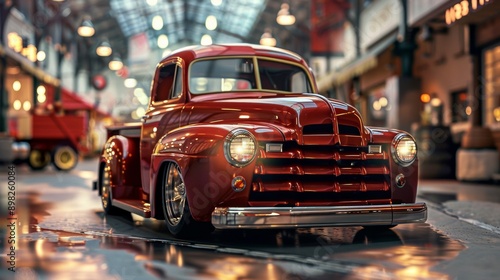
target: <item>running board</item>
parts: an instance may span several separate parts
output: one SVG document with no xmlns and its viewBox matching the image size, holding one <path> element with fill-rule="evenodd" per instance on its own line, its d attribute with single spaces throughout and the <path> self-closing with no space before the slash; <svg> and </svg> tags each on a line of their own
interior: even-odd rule
<svg viewBox="0 0 500 280">
<path fill-rule="evenodd" d="M 112 201 L 112 205 L 119 208 L 146 218 L 150 218 L 151 216 L 151 212 L 149 203 L 144 203 L 143 201 L 137 200 L 123 200 L 113 199 Z"/>
</svg>

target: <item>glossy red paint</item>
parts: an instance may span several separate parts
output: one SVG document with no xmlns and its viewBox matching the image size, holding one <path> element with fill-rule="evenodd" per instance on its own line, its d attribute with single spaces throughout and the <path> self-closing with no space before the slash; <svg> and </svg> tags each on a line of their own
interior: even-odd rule
<svg viewBox="0 0 500 280">
<path fill-rule="evenodd" d="M 139 213 L 150 213 L 152 218 L 164 218 L 163 204 L 165 199 L 162 187 L 166 181 L 167 168 L 172 163 L 179 167 L 182 180 L 191 215 L 195 221 L 209 222 L 215 207 L 345 206 L 415 203 L 418 174 L 417 160 L 407 167 L 399 166 L 393 158 L 391 147 L 394 137 L 403 132 L 398 130 L 366 127 L 358 111 L 348 104 L 316 94 L 316 82 L 305 61 L 296 54 L 274 48 L 242 44 L 188 47 L 174 52 L 158 64 L 151 89 L 151 102 L 142 123 L 111 128 L 108 132 L 109 139 L 101 157 L 101 168 L 106 161 L 111 164 L 112 175 L 111 186 L 113 199 L 132 205 L 130 209 Z M 259 73 L 258 65 L 244 74 L 257 75 L 255 88 L 250 90 L 224 90 L 203 94 L 192 94 L 191 89 L 196 86 L 191 80 L 190 66 L 200 60 L 232 57 L 251 59 L 254 63 L 261 59 L 296 66 L 302 73 L 312 92 L 294 93 L 287 89 L 262 90 L 263 81 L 270 73 Z M 239 167 L 227 159 L 228 135 L 238 129 L 245 130 L 256 143 L 256 158 Z M 246 189 L 235 191 L 231 186 L 231 181 L 238 176 L 245 179 Z M 402 173 L 406 179 L 406 186 L 396 186 L 395 177 Z M 380 145 L 381 152 L 369 152 L 368 145 Z M 279 151 L 267 150 L 266 144 L 278 144 Z M 233 77 L 221 78 L 220 83 L 232 82 Z M 295 83 L 290 73 L 288 83 Z M 164 82 L 169 84 L 165 93 Z M 271 75 L 280 75 L 277 70 Z"/>
</svg>

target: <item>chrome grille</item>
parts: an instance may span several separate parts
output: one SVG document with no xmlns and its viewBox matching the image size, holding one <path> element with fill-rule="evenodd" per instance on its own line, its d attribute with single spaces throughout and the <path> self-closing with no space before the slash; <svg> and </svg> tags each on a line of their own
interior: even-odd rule
<svg viewBox="0 0 500 280">
<path fill-rule="evenodd" d="M 333 202 L 390 199 L 390 181 L 389 152 L 388 147 L 382 147 L 382 153 L 368 153 L 368 147 L 315 146 L 302 146 L 292 142 L 283 143 L 283 152 L 266 152 L 262 149 L 255 167 L 250 197 L 250 201 L 286 201 L 290 203 L 305 201 Z"/>
</svg>

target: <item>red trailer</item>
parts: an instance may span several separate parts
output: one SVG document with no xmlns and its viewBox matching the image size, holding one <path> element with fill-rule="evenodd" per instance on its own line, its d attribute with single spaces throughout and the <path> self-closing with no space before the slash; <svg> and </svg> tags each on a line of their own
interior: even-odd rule
<svg viewBox="0 0 500 280">
<path fill-rule="evenodd" d="M 87 131 L 86 117 L 78 115 L 58 115 L 51 113 L 52 114 L 40 115 L 35 114 L 14 119 L 11 127 L 11 131 L 15 139 L 15 145 L 18 151 L 25 150 L 27 155 L 24 159 L 33 170 L 40 170 L 44 168 L 51 162 L 57 170 L 70 170 L 76 166 L 80 153 L 88 151 L 84 143 Z M 18 161 L 23 159 L 18 157 Z"/>
<path fill-rule="evenodd" d="M 52 100 L 54 93 L 54 88 L 50 86 L 46 86 L 47 90 L 47 101 L 38 105 L 36 109 L 29 114 L 19 115 L 10 119 L 10 134 L 15 139 L 14 148 L 14 152 L 17 162 L 25 162 L 34 170 L 40 170 L 45 168 L 48 164 L 52 163 L 57 170 L 70 170 L 75 167 L 80 156 L 89 152 L 89 147 L 88 138 L 90 113 L 95 109 L 92 105 L 86 102 L 75 94 L 70 92 L 66 89 L 62 89 L 60 108 L 54 108 Z"/>
</svg>

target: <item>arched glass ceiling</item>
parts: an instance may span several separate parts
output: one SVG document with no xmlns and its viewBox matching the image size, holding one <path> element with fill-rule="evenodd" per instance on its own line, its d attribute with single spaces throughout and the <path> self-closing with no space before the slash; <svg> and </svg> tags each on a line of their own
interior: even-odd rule
<svg viewBox="0 0 500 280">
<path fill-rule="evenodd" d="M 125 36 L 130 37 L 140 33 L 147 33 L 151 48 L 157 48 L 156 43 L 159 35 L 166 34 L 170 44 L 199 44 L 202 36 L 206 34 L 211 35 L 213 43 L 225 43 L 246 42 L 255 23 L 266 6 L 266 0 L 170 0 L 110 0 L 111 12 L 118 22 Z M 210 15 L 217 17 L 217 28 L 209 31 L 205 26 L 206 18 Z M 152 23 L 154 16 L 161 16 L 163 21 L 163 27 L 158 30 L 153 29 Z M 214 5 L 215 2 L 220 2 L 220 5 Z"/>
</svg>

